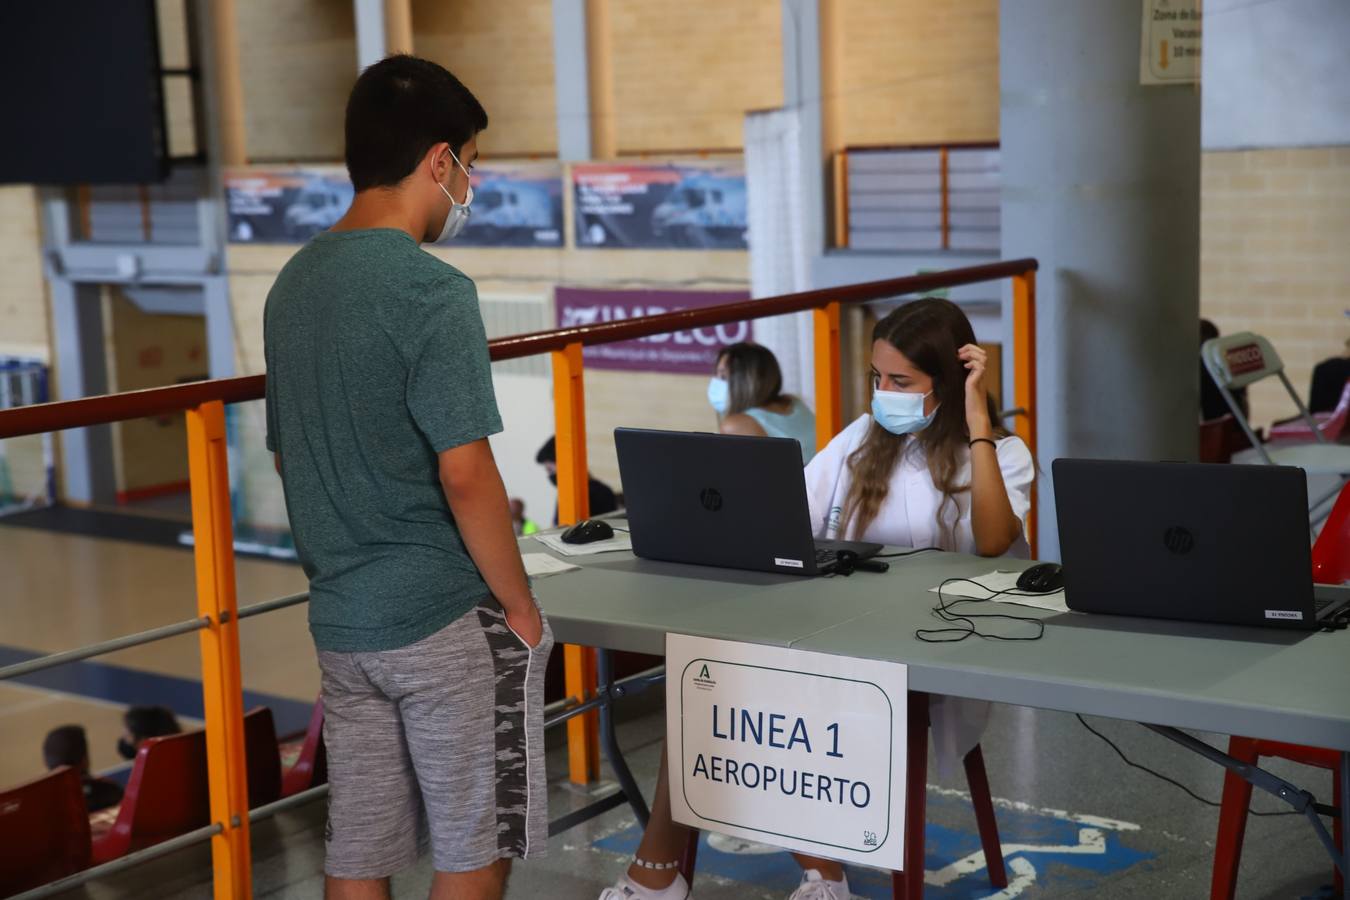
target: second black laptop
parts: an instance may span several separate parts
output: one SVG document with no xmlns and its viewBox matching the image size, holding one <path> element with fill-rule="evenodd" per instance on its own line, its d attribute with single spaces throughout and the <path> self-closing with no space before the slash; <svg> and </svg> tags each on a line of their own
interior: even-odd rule
<svg viewBox="0 0 1350 900">
<path fill-rule="evenodd" d="M 799 443 L 790 439 L 618 428 L 615 439 L 634 553 L 643 558 L 701 565 L 800 575 L 826 574 L 837 569 L 841 552 L 856 554 L 857 560 L 874 556 L 882 550 L 881 544 L 813 540 Z"/>
</svg>

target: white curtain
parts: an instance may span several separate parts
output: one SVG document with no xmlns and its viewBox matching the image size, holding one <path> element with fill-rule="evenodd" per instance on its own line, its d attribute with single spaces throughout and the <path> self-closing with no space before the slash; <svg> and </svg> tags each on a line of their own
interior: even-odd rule
<svg viewBox="0 0 1350 900">
<path fill-rule="evenodd" d="M 781 109 L 748 114 L 745 119 L 744 134 L 752 297 L 761 298 L 809 290 L 809 252 L 804 225 L 805 209 L 800 186 L 810 181 L 803 177 L 799 116 L 797 110 Z M 801 397 L 814 409 L 813 334 L 811 312 L 758 320 L 755 324 L 755 340 L 773 351 L 783 371 L 785 391 Z"/>
</svg>

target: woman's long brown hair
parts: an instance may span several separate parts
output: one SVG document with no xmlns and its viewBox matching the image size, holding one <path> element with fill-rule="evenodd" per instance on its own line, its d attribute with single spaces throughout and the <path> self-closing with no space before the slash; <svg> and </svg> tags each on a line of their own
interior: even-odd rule
<svg viewBox="0 0 1350 900">
<path fill-rule="evenodd" d="M 725 358 L 728 366 L 729 404 L 725 414 L 743 413 L 747 409 L 770 406 L 783 400 L 781 370 L 774 354 L 767 348 L 757 344 L 742 342 L 725 347 L 719 354 L 718 362 Z"/>
<path fill-rule="evenodd" d="M 847 458 L 852 480 L 842 511 L 841 534 L 850 532 L 859 540 L 877 516 L 889 492 L 891 478 L 910 442 L 916 440 L 926 457 L 931 478 L 944 497 L 936 514 L 940 547 L 955 549 L 954 525 L 945 518 L 956 494 L 969 490 L 970 485 L 955 482 L 964 452 L 968 450 L 969 434 L 965 413 L 965 381 L 968 373 L 958 354 L 961 347 L 976 343 L 974 331 L 964 312 L 953 302 L 936 298 L 925 298 L 901 306 L 879 321 L 873 331 L 873 342 L 885 340 L 932 379 L 937 406 L 932 423 L 914 435 L 893 435 L 873 420 L 861 445 Z M 995 399 L 988 397 L 990 419 L 999 438 L 1009 434 L 1000 425 Z"/>
</svg>

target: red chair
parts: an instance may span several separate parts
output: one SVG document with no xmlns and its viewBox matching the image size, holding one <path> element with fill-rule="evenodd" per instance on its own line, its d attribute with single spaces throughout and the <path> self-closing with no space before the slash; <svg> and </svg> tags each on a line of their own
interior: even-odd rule
<svg viewBox="0 0 1350 900">
<path fill-rule="evenodd" d="M 245 714 L 245 750 L 249 805 L 251 809 L 276 801 L 282 796 L 283 780 L 274 719 L 270 708 L 260 707 Z"/>
<path fill-rule="evenodd" d="M 1235 891 L 1252 785 L 1233 772 L 1227 772 L 1225 777 L 1211 886 L 1211 900 L 1232 900 Z M 1327 584 L 1339 584 L 1350 579 L 1350 484 L 1342 489 L 1327 521 L 1312 550 L 1314 582 Z M 1228 755 L 1255 766 L 1261 757 L 1276 757 L 1334 771 L 1332 792 L 1339 803 L 1340 791 L 1339 753 L 1326 749 L 1235 736 L 1230 739 Z M 1335 841 L 1340 845 L 1344 813 L 1334 823 Z M 1339 871 L 1335 872 L 1336 891 L 1340 894 L 1343 877 Z"/>
<path fill-rule="evenodd" d="M 1234 897 L 1249 806 L 1253 785 L 1229 770 L 1225 776 L 1211 885 L 1211 900 L 1230 900 Z M 1230 740 L 1228 754 L 1242 761 L 1255 766 L 1261 757 L 1277 757 L 1333 771 L 1333 794 L 1337 798 L 1341 797 L 1341 781 L 1339 771 L 1339 753 L 1335 751 L 1271 741 L 1233 736 Z M 1337 846 L 1341 846 L 1344 810 L 1341 817 L 1335 820 L 1333 831 Z M 1342 894 L 1343 877 L 1339 871 L 1334 871 L 1335 895 Z"/>
<path fill-rule="evenodd" d="M 61 767 L 38 779 L 0 792 L 0 886 L 0 896 L 9 896 L 70 875 L 88 867 L 91 858 L 89 825 L 80 775 L 74 768 Z"/>
<path fill-rule="evenodd" d="M 93 861 L 96 865 L 210 824 L 210 814 L 205 731 L 198 730 L 146 740 L 138 751 L 116 821 L 107 833 L 93 842 Z M 271 711 L 264 706 L 245 715 L 245 743 L 248 766 L 250 808 L 280 797 L 280 765 Z"/>
<path fill-rule="evenodd" d="M 1340 493 L 1312 549 L 1313 581 L 1319 584 L 1341 584 L 1350 580 L 1350 485 L 1346 485 Z"/>
<path fill-rule="evenodd" d="M 297 761 L 283 774 L 282 797 L 288 797 L 315 786 L 327 783 L 326 750 L 323 739 L 324 707 L 321 699 L 315 703 L 303 743 Z"/>
</svg>

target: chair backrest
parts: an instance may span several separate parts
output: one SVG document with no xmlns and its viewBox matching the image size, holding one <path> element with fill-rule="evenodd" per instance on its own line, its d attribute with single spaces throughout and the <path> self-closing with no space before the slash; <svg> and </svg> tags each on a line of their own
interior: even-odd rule
<svg viewBox="0 0 1350 900">
<path fill-rule="evenodd" d="M 284 775 L 283 796 L 289 796 L 327 782 L 326 750 L 323 740 L 324 709 L 321 697 L 314 706 L 299 756 L 294 765 Z"/>
<path fill-rule="evenodd" d="M 95 862 L 101 863 L 209 824 L 210 819 L 205 731 L 197 730 L 148 739 L 139 748 L 117 818 L 112 827 L 94 846 Z"/>
<path fill-rule="evenodd" d="M 273 802 L 281 797 L 282 777 L 276 732 L 272 712 L 268 707 L 259 707 L 246 714 L 244 719 L 249 803 L 250 809 Z"/>
<path fill-rule="evenodd" d="M 103 862 L 209 824 L 210 813 L 205 730 L 197 730 L 145 740 L 138 752 L 118 816 L 110 831 L 94 845 L 95 862 Z M 250 807 L 273 801 L 280 796 L 280 766 L 271 711 L 264 706 L 245 715 L 245 741 Z"/>
<path fill-rule="evenodd" d="M 1312 554 L 1313 574 L 1314 582 L 1322 584 L 1340 584 L 1350 581 L 1350 483 L 1347 483 L 1342 489 L 1313 547 Z"/>
<path fill-rule="evenodd" d="M 88 867 L 90 860 L 90 831 L 80 774 L 71 767 L 61 767 L 38 779 L 0 792 L 0 896 L 8 896 L 65 877 Z"/>
<path fill-rule="evenodd" d="M 1248 332 L 1242 332 L 1205 341 L 1201 349 L 1202 359 L 1208 371 L 1219 385 L 1231 390 L 1244 387 L 1268 377 L 1280 374 L 1284 369 L 1282 361 L 1272 345 L 1264 337 Z"/>
</svg>

